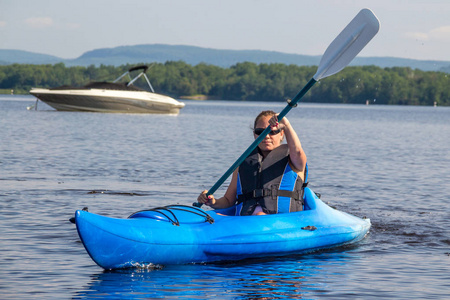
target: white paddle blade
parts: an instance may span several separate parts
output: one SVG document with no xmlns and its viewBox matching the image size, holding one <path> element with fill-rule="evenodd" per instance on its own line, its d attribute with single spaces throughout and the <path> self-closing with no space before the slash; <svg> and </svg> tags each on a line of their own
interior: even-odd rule
<svg viewBox="0 0 450 300">
<path fill-rule="evenodd" d="M 379 30 L 380 24 L 378 19 L 370 9 L 362 9 L 355 17 L 334 40 L 329 46 L 322 57 L 317 72 L 313 77 L 316 81 L 334 74 L 340 71 L 350 63 L 353 59 L 367 44 L 376 34 Z"/>
</svg>

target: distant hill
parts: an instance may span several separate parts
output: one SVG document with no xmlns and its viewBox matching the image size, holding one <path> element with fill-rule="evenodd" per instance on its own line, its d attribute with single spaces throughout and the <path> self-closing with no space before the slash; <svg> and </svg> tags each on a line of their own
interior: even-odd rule
<svg viewBox="0 0 450 300">
<path fill-rule="evenodd" d="M 167 61 L 183 61 L 191 65 L 196 65 L 200 63 L 205 63 L 225 67 L 229 67 L 237 63 L 246 61 L 257 63 L 277 63 L 303 65 L 314 65 L 318 64 L 320 60 L 320 56 L 312 56 L 282 53 L 278 52 L 254 50 L 222 50 L 205 48 L 190 46 L 178 46 L 156 44 L 152 45 L 121 46 L 114 48 L 109 48 L 99 49 L 87 52 L 70 63 L 85 65 L 95 63 L 119 65 L 126 63 L 155 62 L 163 63 Z"/>
<path fill-rule="evenodd" d="M 19 50 L 0 49 L 0 65 L 4 65 L 16 63 L 21 64 L 51 64 L 58 63 L 64 60 L 60 58 L 55 56 L 48 55 Z"/>
<path fill-rule="evenodd" d="M 87 52 L 75 59 L 64 59 L 49 55 L 17 50 L 6 50 L 0 49 L 0 64 L 11 64 L 15 63 L 24 64 L 52 64 L 62 62 L 67 66 L 110 65 L 118 66 L 129 63 L 128 64 L 174 61 L 183 61 L 191 65 L 196 65 L 200 63 L 204 63 L 224 67 L 229 67 L 237 63 L 246 61 L 257 63 L 276 63 L 302 65 L 318 65 L 322 55 L 315 56 L 292 54 L 272 51 L 250 50 L 224 50 L 178 45 L 148 44 L 146 45 L 124 46 L 112 48 L 104 48 L 92 50 Z M 426 71 L 437 71 L 450 72 L 450 61 L 438 61 L 418 60 L 390 57 L 356 57 L 351 64 L 356 66 L 365 65 L 375 65 L 381 67 L 409 67 Z"/>
</svg>

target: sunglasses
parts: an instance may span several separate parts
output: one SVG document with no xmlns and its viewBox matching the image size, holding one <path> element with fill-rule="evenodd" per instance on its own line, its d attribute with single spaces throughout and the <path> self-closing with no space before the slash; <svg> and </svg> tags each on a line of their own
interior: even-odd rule
<svg viewBox="0 0 450 300">
<path fill-rule="evenodd" d="M 255 128 L 254 130 L 254 134 L 259 136 L 265 129 L 266 128 Z M 271 135 L 275 135 L 281 132 L 281 129 L 276 129 L 278 130 L 271 130 L 269 134 Z"/>
</svg>

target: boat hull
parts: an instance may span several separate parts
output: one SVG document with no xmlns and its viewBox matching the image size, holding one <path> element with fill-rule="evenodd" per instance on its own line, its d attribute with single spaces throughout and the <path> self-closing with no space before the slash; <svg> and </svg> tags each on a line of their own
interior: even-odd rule
<svg viewBox="0 0 450 300">
<path fill-rule="evenodd" d="M 239 260 L 258 257 L 275 256 L 307 252 L 338 246 L 358 241 L 366 235 L 371 225 L 369 219 L 362 219 L 331 208 L 322 202 L 310 189 L 306 188 L 305 192 L 306 202 L 304 211 L 286 214 L 255 216 L 230 216 L 222 215 L 226 210 L 205 211 L 215 221 L 210 223 L 204 215 L 196 213 L 197 208 L 191 208 L 178 210 L 176 207 L 164 215 L 154 211 L 139 212 L 126 219 L 109 218 L 84 211 L 76 211 L 75 221 L 79 235 L 88 253 L 97 264 L 105 269 L 125 268 L 150 264 L 181 264 Z M 175 217 L 170 218 L 172 212 Z"/>
<path fill-rule="evenodd" d="M 181 108 L 185 107 L 184 103 L 177 101 L 170 97 L 154 93 L 143 91 L 121 91 L 96 89 L 82 90 L 60 90 L 38 89 L 31 89 L 30 93 L 39 99 L 57 110 L 64 111 L 82 111 L 112 113 L 146 113 L 169 114 L 178 114 Z"/>
</svg>

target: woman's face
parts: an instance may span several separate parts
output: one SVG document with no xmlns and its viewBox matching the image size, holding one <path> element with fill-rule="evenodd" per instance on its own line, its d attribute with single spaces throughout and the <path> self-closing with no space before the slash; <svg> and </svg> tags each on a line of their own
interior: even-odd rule
<svg viewBox="0 0 450 300">
<path fill-rule="evenodd" d="M 258 146 L 263 151 L 271 151 L 281 145 L 282 140 L 284 133 L 285 132 L 281 131 L 277 134 L 273 135 L 268 134 L 262 141 Z M 268 125 L 269 127 L 269 120 L 270 120 L 272 116 L 263 116 L 257 121 L 255 129 L 256 128 L 267 128 Z M 254 139 L 259 138 L 257 137 L 259 136 L 254 133 Z"/>
</svg>

